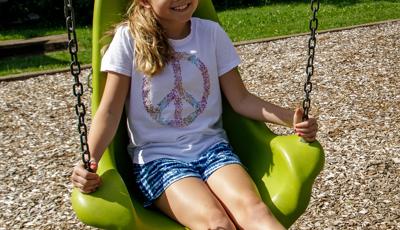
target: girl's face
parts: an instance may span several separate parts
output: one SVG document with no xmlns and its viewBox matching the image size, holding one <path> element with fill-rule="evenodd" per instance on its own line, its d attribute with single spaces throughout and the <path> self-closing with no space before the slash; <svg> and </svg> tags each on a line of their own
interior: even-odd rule
<svg viewBox="0 0 400 230">
<path fill-rule="evenodd" d="M 174 24 L 184 24 L 189 21 L 192 16 L 198 5 L 198 0 L 143 0 L 142 4 L 147 8 L 152 8 L 154 12 L 157 16 L 161 24 L 167 23 L 169 24 L 173 23 Z"/>
</svg>

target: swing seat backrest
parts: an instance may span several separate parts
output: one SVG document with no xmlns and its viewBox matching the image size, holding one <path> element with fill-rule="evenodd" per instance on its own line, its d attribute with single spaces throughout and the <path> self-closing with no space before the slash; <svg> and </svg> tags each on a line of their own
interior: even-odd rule
<svg viewBox="0 0 400 230">
<path fill-rule="evenodd" d="M 324 161 L 323 149 L 318 142 L 310 143 L 303 143 L 298 136 L 278 136 L 271 132 L 264 123 L 253 121 L 242 117 L 233 112 L 226 101 L 224 101 L 223 123 L 233 147 L 255 182 L 265 203 L 284 226 L 289 227 L 304 212 L 308 205 L 314 180 L 323 167 Z M 105 152 L 99 164 L 99 168 L 97 172 L 102 178 L 103 184 L 96 192 L 89 194 L 82 194 L 77 189 L 73 190 L 71 198 L 72 206 L 78 218 L 86 224 L 105 229 L 120 229 L 159 230 L 184 229 L 182 226 L 155 210 L 143 208 L 138 198 L 138 193 L 134 191 L 131 176 L 131 162 L 127 153 L 126 148 L 128 142 L 126 128 L 126 118 L 123 114 L 116 136 Z M 105 75 L 99 71 L 101 58 L 100 48 L 110 42 L 111 38 L 103 39 L 104 32 L 108 30 L 113 24 L 121 20 L 121 16 L 124 12 L 129 1 L 125 0 L 95 0 L 93 31 L 93 77 L 92 114 L 95 113 L 100 102 L 105 82 Z M 217 21 L 217 17 L 211 0 L 202 0 L 196 12 L 197 16 Z"/>
</svg>

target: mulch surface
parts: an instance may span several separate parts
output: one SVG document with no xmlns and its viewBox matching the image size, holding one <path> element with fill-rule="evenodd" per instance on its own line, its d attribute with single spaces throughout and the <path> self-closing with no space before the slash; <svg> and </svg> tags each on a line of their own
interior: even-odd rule
<svg viewBox="0 0 400 230">
<path fill-rule="evenodd" d="M 320 130 L 318 139 L 324 148 L 326 155 L 325 168 L 316 180 L 311 201 L 306 212 L 291 229 L 400 229 L 400 60 L 400 21 L 380 25 L 318 35 L 318 40 L 315 75 L 313 79 L 312 104 L 311 114 L 319 119 Z M 79 138 L 77 133 L 72 90 L 72 79 L 67 72 L 16 81 L 0 82 L 0 211 L 0 230 L 11 229 L 91 229 L 78 221 L 70 205 L 69 197 L 72 188 L 69 178 L 73 165 L 79 160 Z M 302 100 L 305 72 L 307 35 L 277 41 L 239 46 L 238 51 L 243 61 L 239 68 L 248 90 L 267 100 L 285 107 L 295 108 Z M 292 133 L 290 129 L 269 125 L 275 132 L 283 134 Z M 84 101 L 90 105 L 87 94 Z"/>
</svg>

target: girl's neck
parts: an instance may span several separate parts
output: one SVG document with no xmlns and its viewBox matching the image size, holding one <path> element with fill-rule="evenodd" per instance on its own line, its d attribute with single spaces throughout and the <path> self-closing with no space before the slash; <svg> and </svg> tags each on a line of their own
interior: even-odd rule
<svg viewBox="0 0 400 230">
<path fill-rule="evenodd" d="M 169 23 L 171 24 L 163 23 L 162 25 L 168 38 L 177 40 L 182 39 L 186 37 L 190 34 L 191 26 L 191 21 L 189 20 L 183 24 L 173 23 L 175 24 Z"/>
</svg>

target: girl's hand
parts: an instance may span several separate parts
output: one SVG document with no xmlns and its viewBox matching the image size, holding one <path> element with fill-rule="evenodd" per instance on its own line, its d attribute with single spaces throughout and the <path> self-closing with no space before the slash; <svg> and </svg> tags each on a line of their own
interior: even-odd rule
<svg viewBox="0 0 400 230">
<path fill-rule="evenodd" d="M 71 182 L 73 183 L 74 187 L 78 188 L 82 193 L 90 193 L 96 191 L 96 189 L 102 184 L 100 176 L 95 173 L 97 169 L 97 163 L 92 161 L 91 163 L 90 161 L 90 168 L 91 168 L 93 172 L 90 172 L 85 169 L 83 164 L 81 163 L 77 164 L 74 168 L 71 177 Z"/>
<path fill-rule="evenodd" d="M 311 117 L 307 120 L 303 122 L 302 119 L 303 114 L 303 110 L 301 108 L 297 108 L 294 115 L 293 122 L 293 126 L 296 134 L 301 137 L 306 141 L 308 142 L 312 142 L 316 140 L 316 135 L 318 130 L 318 126 L 317 121 L 315 118 Z"/>
</svg>

